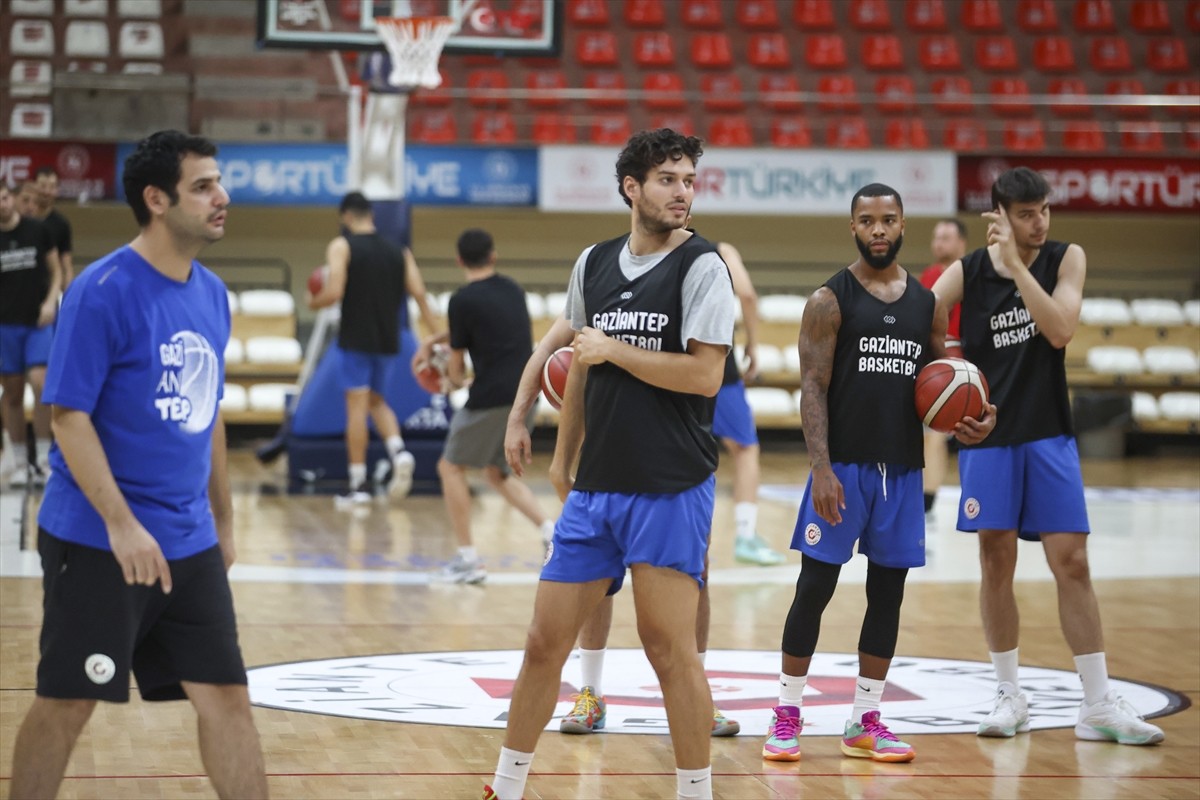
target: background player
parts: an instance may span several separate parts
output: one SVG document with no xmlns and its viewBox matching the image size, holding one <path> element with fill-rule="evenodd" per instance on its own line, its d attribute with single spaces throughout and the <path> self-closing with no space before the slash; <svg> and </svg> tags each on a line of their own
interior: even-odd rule
<svg viewBox="0 0 1200 800">
<path fill-rule="evenodd" d="M 942 303 L 962 303 L 961 325 L 964 354 L 988 377 L 992 400 L 1005 411 L 985 447 L 965 448 L 958 457 L 962 491 L 957 528 L 978 533 L 982 574 L 980 604 L 985 633 L 998 682 L 995 708 L 978 726 L 981 736 L 1011 737 L 1029 729 L 1028 703 L 1018 681 L 1019 614 L 1013 587 L 1018 538 L 1041 542 L 1057 586 L 1060 624 L 1082 682 L 1084 697 L 1075 731 L 1078 738 L 1146 745 L 1163 741 L 1163 731 L 1142 719 L 1109 685 L 1100 614 L 1090 576 L 1087 553 L 1088 520 L 1079 458 L 1072 427 L 1064 353 L 1079 324 L 1087 257 L 1079 245 L 1049 240 L 1051 187 L 1043 176 L 1025 166 L 1002 172 L 992 186 L 993 211 L 983 215 L 989 222 L 987 244 L 949 267 L 934 287 Z"/>
</svg>

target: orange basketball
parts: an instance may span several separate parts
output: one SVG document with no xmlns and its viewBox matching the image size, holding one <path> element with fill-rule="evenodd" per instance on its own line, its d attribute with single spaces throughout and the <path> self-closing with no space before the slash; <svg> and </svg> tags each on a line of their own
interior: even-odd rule
<svg viewBox="0 0 1200 800">
<path fill-rule="evenodd" d="M 918 375 L 915 384 L 915 402 L 917 414 L 925 425 L 936 431 L 951 433 L 958 422 L 967 417 L 979 419 L 988 401 L 989 391 L 986 379 L 975 365 L 963 359 L 955 358 L 946 358 L 933 361 L 924 367 Z"/>
<path fill-rule="evenodd" d="M 314 269 L 308 278 L 307 285 L 309 292 L 314 296 L 318 295 L 325 285 L 328 275 L 329 269 L 328 265 L 322 265 Z"/>
<path fill-rule="evenodd" d="M 567 382 L 567 378 L 573 355 L 573 349 L 570 345 L 558 349 L 552 354 L 543 367 L 542 376 L 542 392 L 551 405 L 556 409 L 560 409 L 562 404 Z"/>
<path fill-rule="evenodd" d="M 419 386 L 426 391 L 432 394 L 444 394 L 444 379 L 447 373 L 447 369 L 449 353 L 445 345 L 439 343 L 433 346 L 431 358 L 418 368 L 414 370 L 414 376 Z"/>
</svg>

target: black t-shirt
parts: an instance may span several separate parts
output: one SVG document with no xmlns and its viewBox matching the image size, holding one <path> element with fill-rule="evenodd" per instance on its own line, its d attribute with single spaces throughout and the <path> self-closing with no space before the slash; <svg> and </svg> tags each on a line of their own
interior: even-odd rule
<svg viewBox="0 0 1200 800">
<path fill-rule="evenodd" d="M 41 222 L 50 230 L 54 244 L 61 256 L 72 252 L 72 233 L 71 226 L 66 217 L 56 210 L 51 210 L 47 216 Z"/>
<path fill-rule="evenodd" d="M 346 285 L 341 304 L 341 318 L 338 343 L 342 349 L 371 354 L 395 354 L 399 352 L 399 309 L 406 302 L 404 253 L 400 248 L 377 233 L 345 235 L 350 248 Z"/>
<path fill-rule="evenodd" d="M 524 367 L 533 349 L 530 318 L 527 309 L 525 293 L 521 286 L 507 276 L 496 274 L 487 278 L 469 283 L 458 289 L 450 298 L 448 311 L 451 348 L 468 350 L 474 369 L 474 377 L 465 408 L 476 410 L 512 405 Z"/>
<path fill-rule="evenodd" d="M 916 469 L 923 467 L 923 429 L 915 408 L 914 391 L 917 372 L 930 360 L 929 345 L 935 305 L 935 296 L 910 274 L 904 292 L 897 300 L 888 304 L 871 294 L 847 267 L 825 283 L 837 299 L 841 318 L 828 394 L 828 444 L 831 461 L 842 463 L 872 463 L 897 464 Z"/>
<path fill-rule="evenodd" d="M 1065 366 L 1065 349 L 1054 348 L 1039 332 L 1012 279 L 997 275 L 986 247 L 967 254 L 963 261 L 964 290 L 960 330 L 965 358 L 977 365 L 988 382 L 991 402 L 997 407 L 996 428 L 977 448 L 1008 446 L 1073 433 Z M 1028 269 L 1047 294 L 1052 294 L 1057 284 L 1058 271 L 1069 244 L 1047 240 Z"/>
<path fill-rule="evenodd" d="M 46 260 L 46 253 L 54 248 L 51 232 L 43 223 L 33 219 L 21 217 L 12 231 L 0 231 L 0 324 L 36 326 L 40 307 L 46 297 L 51 282 Z"/>
</svg>

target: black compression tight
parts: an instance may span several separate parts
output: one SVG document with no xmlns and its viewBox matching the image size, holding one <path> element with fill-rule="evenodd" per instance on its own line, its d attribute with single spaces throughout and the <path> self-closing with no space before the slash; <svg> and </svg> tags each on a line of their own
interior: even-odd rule
<svg viewBox="0 0 1200 800">
<path fill-rule="evenodd" d="M 898 634 L 900 611 L 904 595 L 907 568 L 892 568 L 869 562 L 867 572 L 866 591 L 868 603 L 858 645 L 860 652 L 885 659 L 891 659 L 894 655 Z"/>
</svg>

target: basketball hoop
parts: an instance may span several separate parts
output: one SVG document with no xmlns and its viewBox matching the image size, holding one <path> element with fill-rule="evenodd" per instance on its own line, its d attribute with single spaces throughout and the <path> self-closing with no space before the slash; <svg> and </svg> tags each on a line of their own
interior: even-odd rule
<svg viewBox="0 0 1200 800">
<path fill-rule="evenodd" d="M 449 38 L 460 26 L 460 21 L 452 17 L 440 16 L 424 17 L 377 17 L 375 21 L 379 35 L 391 55 L 392 67 L 388 81 L 394 87 L 425 88 L 432 89 L 441 85 L 441 77 L 437 65 L 444 46 Z"/>
</svg>

